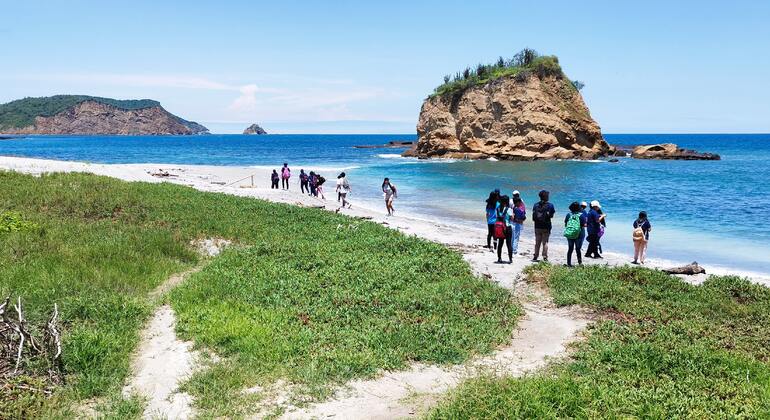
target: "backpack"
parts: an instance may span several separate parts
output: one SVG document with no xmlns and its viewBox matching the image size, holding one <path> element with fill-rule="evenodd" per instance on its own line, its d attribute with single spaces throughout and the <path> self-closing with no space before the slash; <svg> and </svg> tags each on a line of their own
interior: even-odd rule
<svg viewBox="0 0 770 420">
<path fill-rule="evenodd" d="M 568 239 L 577 239 L 580 235 L 581 231 L 580 214 L 572 214 L 568 220 L 566 225 L 564 229 L 563 235 Z"/>
<path fill-rule="evenodd" d="M 317 183 L 319 185 L 323 185 L 323 183 L 327 180 L 322 176 L 318 176 Z"/>
<path fill-rule="evenodd" d="M 494 237 L 497 239 L 504 239 L 507 237 L 506 232 L 506 228 L 507 228 L 505 220 L 504 220 L 508 207 L 505 207 L 501 213 L 501 208 L 498 208 L 496 211 L 497 220 L 494 225 Z"/>
<path fill-rule="evenodd" d="M 548 207 L 546 203 L 539 202 L 534 206 L 533 216 L 533 220 L 539 223 L 543 223 L 548 221 Z"/>
<path fill-rule="evenodd" d="M 633 231 L 632 237 L 634 242 L 641 241 L 645 241 L 646 239 L 645 233 L 643 227 L 642 227 L 644 223 L 639 223 L 637 220 L 637 226 Z"/>
</svg>

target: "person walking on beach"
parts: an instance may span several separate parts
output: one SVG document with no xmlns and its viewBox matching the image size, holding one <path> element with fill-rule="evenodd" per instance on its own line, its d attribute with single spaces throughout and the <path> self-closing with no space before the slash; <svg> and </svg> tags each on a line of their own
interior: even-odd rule
<svg viewBox="0 0 770 420">
<path fill-rule="evenodd" d="M 490 249 L 497 246 L 497 240 L 493 241 L 495 229 L 495 224 L 497 220 L 496 210 L 499 205 L 499 194 L 495 191 L 491 191 L 486 202 L 486 215 L 488 230 L 487 241 L 486 248 Z"/>
<path fill-rule="evenodd" d="M 518 254 L 518 245 L 521 233 L 523 229 L 523 224 L 526 219 L 526 210 L 523 206 L 523 201 L 518 197 L 514 197 L 512 200 L 513 203 L 512 208 L 513 213 L 512 228 L 512 248 L 513 254 Z"/>
<path fill-rule="evenodd" d="M 535 244 L 534 255 L 532 261 L 537 262 L 539 258 L 541 246 L 542 250 L 543 261 L 548 261 L 548 244 L 552 227 L 552 219 L 555 214 L 555 208 L 549 201 L 549 192 L 545 190 L 540 190 L 539 195 L 540 201 L 533 206 L 533 219 L 535 227 Z"/>
<path fill-rule="evenodd" d="M 496 209 L 495 236 L 497 243 L 496 247 L 497 249 L 498 264 L 503 263 L 501 256 L 503 244 L 505 243 L 508 253 L 508 260 L 509 264 L 512 263 L 513 250 L 511 241 L 512 239 L 512 226 L 513 213 L 510 206 L 510 200 L 508 196 L 501 196 L 498 201 L 498 205 Z"/>
<path fill-rule="evenodd" d="M 596 259 L 598 258 L 602 258 L 599 252 L 599 233 L 602 226 L 602 221 L 605 216 L 599 212 L 600 210 L 600 203 L 595 200 L 591 202 L 591 209 L 587 215 L 587 232 L 588 246 L 585 257 Z"/>
<path fill-rule="evenodd" d="M 568 243 L 567 262 L 567 267 L 573 267 L 572 262 L 572 255 L 574 250 L 577 257 L 578 264 L 582 266 L 582 255 L 578 243 L 584 227 L 586 224 L 586 217 L 582 211 L 579 202 L 573 202 L 569 207 L 570 212 L 566 215 L 564 223 L 564 235 L 567 239 Z"/>
<path fill-rule="evenodd" d="M 601 218 L 599 227 L 597 247 L 599 256 L 601 257 L 603 253 L 601 242 L 601 238 L 604 236 L 606 228 L 606 219 L 600 204 L 597 211 L 602 218 Z"/>
<path fill-rule="evenodd" d="M 301 169 L 300 174 L 299 176 L 301 189 L 301 193 L 305 193 L 309 194 L 310 193 L 309 184 L 309 178 L 307 174 L 305 173 L 304 169 Z"/>
<path fill-rule="evenodd" d="M 309 178 L 310 196 L 316 197 L 317 195 L 317 175 L 312 170 L 309 174 Z"/>
<path fill-rule="evenodd" d="M 324 184 L 326 180 L 322 175 L 318 174 L 316 176 L 316 198 L 319 194 L 321 198 L 321 199 L 325 200 L 325 197 L 323 191 L 323 184 Z"/>
<path fill-rule="evenodd" d="M 283 167 L 281 170 L 282 188 L 287 191 L 289 188 L 289 180 L 291 176 L 291 172 L 289 167 L 287 163 L 283 163 Z"/>
<path fill-rule="evenodd" d="M 389 178 L 385 177 L 383 183 L 381 187 L 384 195 L 386 208 L 388 212 L 388 216 L 392 216 L 394 214 L 393 201 L 397 196 L 397 190 L 395 186 L 390 182 Z"/>
<path fill-rule="evenodd" d="M 634 257 L 633 264 L 644 264 L 646 256 L 646 252 L 649 240 L 649 234 L 652 228 L 651 224 L 648 219 L 647 213 L 645 211 L 641 211 L 633 224 L 634 229 L 632 237 L 633 237 L 634 249 Z"/>
<path fill-rule="evenodd" d="M 272 174 L 271 175 L 271 189 L 278 189 L 279 187 L 279 176 L 276 170 L 273 170 Z"/>
<path fill-rule="evenodd" d="M 585 241 L 587 235 L 586 230 L 588 214 L 588 203 L 583 200 L 580 204 L 580 209 L 583 219 L 585 223 L 582 225 L 581 232 L 576 244 L 576 249 L 578 253 L 582 255 L 582 247 Z"/>
<path fill-rule="evenodd" d="M 341 200 L 342 204 L 341 208 L 352 208 L 352 206 L 347 200 L 347 196 L 352 190 L 344 172 L 343 172 L 338 175 L 336 185 L 336 190 Z"/>
</svg>

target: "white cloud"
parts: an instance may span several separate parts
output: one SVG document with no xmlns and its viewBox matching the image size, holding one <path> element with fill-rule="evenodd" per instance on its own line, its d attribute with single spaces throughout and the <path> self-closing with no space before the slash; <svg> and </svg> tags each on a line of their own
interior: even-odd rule
<svg viewBox="0 0 770 420">
<path fill-rule="evenodd" d="M 234 100 L 230 105 L 228 109 L 238 112 L 249 111 L 254 111 L 257 106 L 257 97 L 258 87 L 254 83 L 240 87 L 239 91 L 242 94 Z"/>
</svg>

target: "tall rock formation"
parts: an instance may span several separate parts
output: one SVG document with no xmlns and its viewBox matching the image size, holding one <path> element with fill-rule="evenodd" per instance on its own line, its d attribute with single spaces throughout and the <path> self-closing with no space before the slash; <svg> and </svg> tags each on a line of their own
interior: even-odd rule
<svg viewBox="0 0 770 420">
<path fill-rule="evenodd" d="M 490 80 L 483 84 L 468 87 L 460 91 L 430 97 L 423 102 L 417 127 L 418 141 L 415 148 L 404 154 L 410 156 L 477 159 L 493 157 L 498 159 L 519 160 L 558 159 L 591 159 L 610 154 L 613 148 L 603 139 L 599 126 L 592 118 L 579 92 L 563 74 L 542 76 L 528 72 L 517 76 L 505 76 Z"/>
<path fill-rule="evenodd" d="M 245 135 L 263 135 L 268 134 L 262 127 L 255 123 L 246 128 L 243 133 Z"/>
</svg>

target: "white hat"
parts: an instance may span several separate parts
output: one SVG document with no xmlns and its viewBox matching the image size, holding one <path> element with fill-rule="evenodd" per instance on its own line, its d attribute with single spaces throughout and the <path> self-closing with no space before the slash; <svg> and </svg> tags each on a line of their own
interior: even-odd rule
<svg viewBox="0 0 770 420">
<path fill-rule="evenodd" d="M 520 192 L 518 190 L 514 190 L 512 193 L 512 195 L 520 195 Z"/>
<path fill-rule="evenodd" d="M 588 203 L 584 201 L 583 200 L 580 204 L 580 206 L 587 207 L 588 207 Z"/>
<path fill-rule="evenodd" d="M 599 207 L 599 208 L 601 207 L 599 201 L 595 200 L 594 199 L 591 203 L 591 207 Z"/>
</svg>

